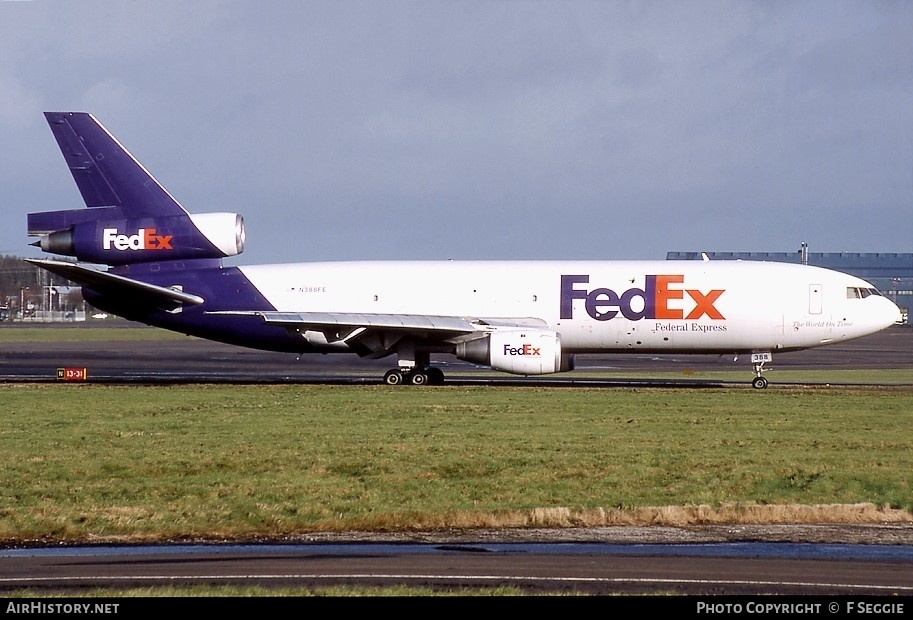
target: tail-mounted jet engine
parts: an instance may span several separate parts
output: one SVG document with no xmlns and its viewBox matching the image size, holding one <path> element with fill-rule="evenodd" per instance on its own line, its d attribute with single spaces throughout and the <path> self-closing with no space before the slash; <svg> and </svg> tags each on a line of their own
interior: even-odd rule
<svg viewBox="0 0 913 620">
<path fill-rule="evenodd" d="M 49 253 L 76 257 L 81 261 L 111 265 L 172 260 L 220 258 L 240 254 L 244 249 L 245 233 L 243 218 L 235 213 L 212 213 L 165 217 L 122 219 L 96 219 L 85 221 L 73 221 L 68 216 L 72 211 L 30 214 L 29 235 L 42 237 L 34 245 Z M 92 214 L 92 209 L 79 213 Z"/>
</svg>

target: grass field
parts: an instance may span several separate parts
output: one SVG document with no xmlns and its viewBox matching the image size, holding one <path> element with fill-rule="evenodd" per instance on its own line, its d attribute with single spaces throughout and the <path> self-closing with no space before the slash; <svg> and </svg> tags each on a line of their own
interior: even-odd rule
<svg viewBox="0 0 913 620">
<path fill-rule="evenodd" d="M 400 388 L 353 386 L 197 386 L 153 387 L 56 384 L 26 385 L 0 385 L 0 539 L 7 541 L 269 538 L 315 531 L 359 529 L 403 530 L 448 527 L 781 521 L 911 520 L 913 505 L 913 390 L 906 388 L 783 388 L 761 392 L 749 389 L 566 389 L 479 387 Z"/>
<path fill-rule="evenodd" d="M 32 326 L 28 324 L 8 324 L 0 328 L 0 343 L 55 342 L 91 342 L 171 340 L 187 339 L 185 335 L 162 329 L 147 327 L 138 327 L 122 321 L 112 321 L 112 326 L 97 324 L 73 324 L 65 326 L 50 325 L 42 326 Z"/>
</svg>

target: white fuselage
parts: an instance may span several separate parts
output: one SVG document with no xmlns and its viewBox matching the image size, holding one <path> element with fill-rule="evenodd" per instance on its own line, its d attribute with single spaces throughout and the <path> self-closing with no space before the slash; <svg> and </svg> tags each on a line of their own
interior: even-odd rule
<svg viewBox="0 0 913 620">
<path fill-rule="evenodd" d="M 240 267 L 241 271 L 277 311 L 453 316 L 475 319 L 537 319 L 560 334 L 563 351 L 570 353 L 626 351 L 727 352 L 797 350 L 855 338 L 879 331 L 900 319 L 897 305 L 877 294 L 869 283 L 853 276 L 820 268 L 785 263 L 728 261 L 405 261 L 401 262 L 332 262 Z"/>
</svg>

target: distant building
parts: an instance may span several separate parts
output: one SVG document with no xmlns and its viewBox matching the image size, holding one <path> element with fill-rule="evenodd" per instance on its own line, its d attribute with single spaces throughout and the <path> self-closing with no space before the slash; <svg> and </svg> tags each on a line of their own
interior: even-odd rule
<svg viewBox="0 0 913 620">
<path fill-rule="evenodd" d="M 702 253 L 712 260 L 746 260 L 797 263 L 805 262 L 810 265 L 823 267 L 857 276 L 869 282 L 903 309 L 905 313 L 913 306 L 913 253 L 817 253 L 801 250 L 793 253 L 772 252 L 667 252 L 667 260 L 702 260 Z"/>
</svg>

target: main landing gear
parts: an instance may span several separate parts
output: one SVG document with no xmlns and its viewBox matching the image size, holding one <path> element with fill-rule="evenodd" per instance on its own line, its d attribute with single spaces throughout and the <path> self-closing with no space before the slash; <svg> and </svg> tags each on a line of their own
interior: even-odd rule
<svg viewBox="0 0 913 620">
<path fill-rule="evenodd" d="M 444 373 L 440 368 L 430 367 L 430 352 L 422 350 L 416 351 L 415 345 L 407 341 L 399 344 L 397 348 L 398 367 L 387 371 L 384 376 L 384 384 L 389 385 L 441 385 L 444 380 Z"/>
<path fill-rule="evenodd" d="M 388 385 L 398 385 L 402 384 L 415 385 L 439 385 L 443 383 L 444 379 L 444 374 L 441 369 L 434 367 L 429 367 L 422 369 L 417 368 L 405 369 L 398 368 L 387 371 L 384 376 L 384 383 Z"/>
</svg>

